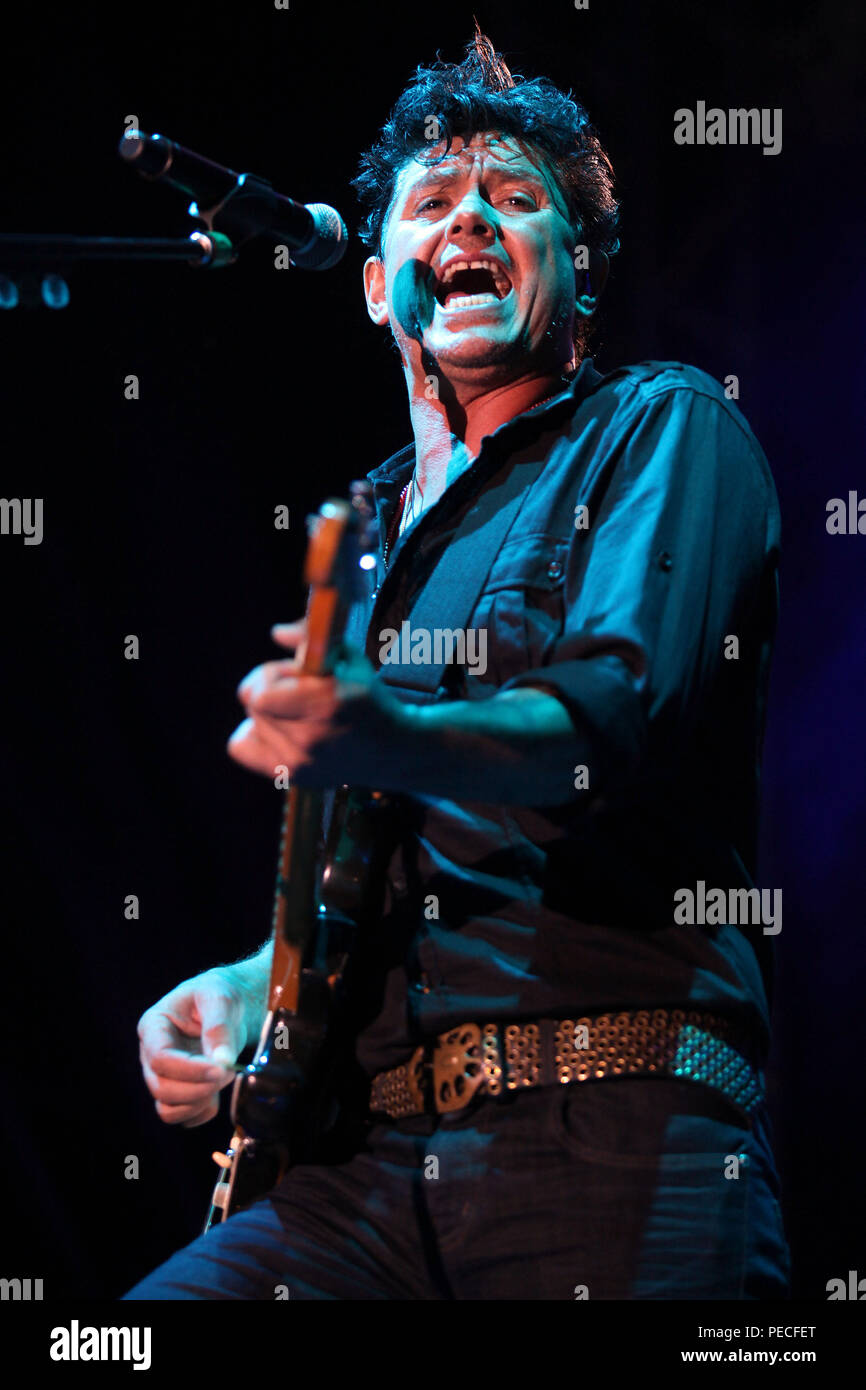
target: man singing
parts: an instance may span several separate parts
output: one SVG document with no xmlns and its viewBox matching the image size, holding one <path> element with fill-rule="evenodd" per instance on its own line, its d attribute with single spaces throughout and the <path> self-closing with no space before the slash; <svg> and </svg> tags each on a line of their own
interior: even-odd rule
<svg viewBox="0 0 866 1390">
<path fill-rule="evenodd" d="M 364 944 L 368 992 L 353 1045 L 370 1090 L 356 1146 L 338 1161 L 297 1165 L 263 1198 L 180 1251 L 125 1296 L 134 1299 L 273 1299 L 279 1285 L 294 1299 L 754 1299 L 786 1296 L 789 1270 L 764 1089 L 772 928 L 753 914 L 759 762 L 777 598 L 778 504 L 767 462 L 745 420 L 714 379 L 681 363 L 647 362 L 601 375 L 585 349 L 618 235 L 611 165 L 584 111 L 546 80 L 515 77 L 479 32 L 461 64 L 419 69 L 360 168 L 366 303 L 374 324 L 391 331 L 403 364 L 414 442 L 371 473 L 382 549 L 366 628 L 333 677 L 301 675 L 297 656 L 260 665 L 239 686 L 246 717 L 228 743 L 236 761 L 269 778 L 284 764 L 299 787 L 374 786 L 399 797 L 400 841 L 389 864 L 383 912 Z M 144 1076 L 163 1121 L 195 1126 L 212 1118 L 240 1050 L 256 1043 L 266 1010 L 271 945 L 253 958 L 187 980 L 144 1014 L 139 1026 Z M 410 632 L 420 595 L 441 579 L 441 629 L 463 629 L 476 663 L 449 661 L 432 699 L 405 650 L 393 661 L 392 634 Z M 303 622 L 274 628 L 276 642 L 297 654 Z M 459 611 L 475 566 L 471 612 Z"/>
</svg>

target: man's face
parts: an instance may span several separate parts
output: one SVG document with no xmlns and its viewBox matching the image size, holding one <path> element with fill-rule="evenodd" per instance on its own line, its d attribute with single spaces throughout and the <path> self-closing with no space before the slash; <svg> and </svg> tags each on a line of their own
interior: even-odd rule
<svg viewBox="0 0 866 1390">
<path fill-rule="evenodd" d="M 390 323 L 405 361 L 420 358 L 413 341 L 450 369 L 455 378 L 487 368 L 559 370 L 572 357 L 572 330 L 575 307 L 574 234 L 562 193 L 540 155 L 525 152 L 512 137 L 501 138 L 489 132 L 465 142 L 457 136 L 446 159 L 430 166 L 412 159 L 399 173 L 384 233 L 384 287 L 380 271 L 367 271 L 368 302 L 375 321 Z M 444 143 L 431 151 L 440 155 Z M 376 288 L 380 299 L 374 313 Z"/>
</svg>

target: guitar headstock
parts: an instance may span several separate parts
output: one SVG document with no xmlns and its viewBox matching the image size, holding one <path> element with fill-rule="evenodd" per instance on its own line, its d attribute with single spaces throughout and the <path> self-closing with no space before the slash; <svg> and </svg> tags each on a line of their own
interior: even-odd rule
<svg viewBox="0 0 866 1390">
<path fill-rule="evenodd" d="M 350 500 L 327 498 L 317 514 L 307 519 L 308 538 L 303 577 L 309 589 L 307 613 L 308 634 L 303 666 L 304 673 L 323 674 L 329 670 L 333 655 L 342 639 L 347 615 L 351 605 L 365 594 L 364 572 L 375 568 L 376 556 L 375 512 L 371 486 L 365 479 L 351 483 Z"/>
</svg>

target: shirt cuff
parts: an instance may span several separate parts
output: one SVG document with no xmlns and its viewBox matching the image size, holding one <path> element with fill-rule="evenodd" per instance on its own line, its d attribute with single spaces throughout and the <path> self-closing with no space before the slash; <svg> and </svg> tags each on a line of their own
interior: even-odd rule
<svg viewBox="0 0 866 1390">
<path fill-rule="evenodd" d="M 646 754 L 648 734 L 646 716 L 633 674 L 618 656 L 608 655 L 558 662 L 522 673 L 503 684 L 497 693 L 528 687 L 541 689 L 559 699 L 570 715 L 577 738 L 577 762 L 587 764 L 590 790 L 609 791 L 636 776 Z"/>
</svg>

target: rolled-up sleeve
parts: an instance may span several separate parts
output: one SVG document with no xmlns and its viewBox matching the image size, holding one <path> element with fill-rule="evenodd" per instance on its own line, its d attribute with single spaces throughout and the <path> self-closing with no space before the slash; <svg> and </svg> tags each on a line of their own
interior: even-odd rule
<svg viewBox="0 0 866 1390">
<path fill-rule="evenodd" d="M 590 750 L 598 781 L 629 779 L 640 767 L 650 743 L 685 741 L 725 660 L 726 639 L 743 637 L 747 616 L 778 545 L 778 504 L 766 458 L 740 415 L 723 398 L 689 383 L 641 391 L 619 426 L 607 432 L 604 449 L 576 481 L 575 508 L 586 507 L 587 527 L 573 531 L 565 574 L 565 625 L 544 664 L 510 679 L 500 690 L 534 686 L 552 692 L 568 708 L 582 747 Z"/>
</svg>

